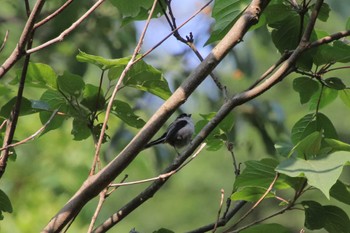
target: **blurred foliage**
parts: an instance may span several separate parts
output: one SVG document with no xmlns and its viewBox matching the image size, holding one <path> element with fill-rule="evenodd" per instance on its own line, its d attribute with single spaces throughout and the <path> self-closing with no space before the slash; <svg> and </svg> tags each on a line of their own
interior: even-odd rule
<svg viewBox="0 0 350 233">
<path fill-rule="evenodd" d="M 281 195 L 291 197 L 304 181 L 321 191 L 307 192 L 302 203 L 305 216 L 288 212 L 270 223 L 258 225 L 241 232 L 293 232 L 305 227 L 309 229 L 325 229 L 331 232 L 347 232 L 349 205 L 349 170 L 346 166 L 350 149 L 350 122 L 345 120 L 350 111 L 349 85 L 347 70 L 337 68 L 349 62 L 350 49 L 345 40 L 321 46 L 302 57 L 297 64 L 300 74 L 293 74 L 261 97 L 239 107 L 222 122 L 207 139 L 208 149 L 168 182 L 160 192 L 110 232 L 127 232 L 134 228 L 141 232 L 166 232 L 167 228 L 179 233 L 215 221 L 220 197 L 220 189 L 225 189 L 225 198 L 254 202 L 260 198 L 274 178 L 276 170 L 282 173 L 264 204 L 247 222 L 265 217 L 267 211 L 276 211 L 283 202 L 275 199 Z M 21 115 L 15 136 L 16 141 L 26 138 L 46 123 L 56 108 L 60 113 L 39 138 L 16 148 L 17 160 L 10 161 L 1 183 L 0 204 L 1 232 L 38 232 L 75 192 L 88 176 L 94 153 L 94 140 L 99 134 L 107 101 L 111 94 L 111 89 L 130 59 L 140 28 L 131 21 L 144 19 L 153 1 L 134 1 L 107 1 L 63 41 L 32 55 L 27 77 Z M 130 140 L 137 131 L 194 67 L 186 58 L 192 52 L 184 48 L 174 54 L 159 53 L 151 54 L 132 68 L 114 104 L 109 124 L 104 146 L 103 165 L 110 161 Z M 232 51 L 215 71 L 231 93 L 236 93 L 248 87 L 287 50 L 294 49 L 300 38 L 300 25 L 307 24 L 310 16 L 306 14 L 304 24 L 300 22 L 298 11 L 282 1 L 274 0 L 266 9 L 259 24 L 248 33 L 243 43 Z M 181 109 L 194 115 L 197 133 L 214 115 L 223 100 L 211 80 L 206 80 Z M 130 181 L 156 176 L 175 156 L 172 148 L 164 145 L 143 151 L 125 171 Z M 0 62 L 4 61 L 15 47 L 26 19 L 24 4 L 5 0 L 0 10 L 0 38 L 4 38 L 7 29 L 11 29 L 5 48 L 0 54 Z M 199 36 L 208 38 L 206 48 L 212 48 L 210 43 L 220 40 L 235 21 L 248 1 L 238 0 L 231 4 L 223 0 L 217 0 L 213 6 L 213 17 L 216 21 L 211 34 L 204 30 Z M 92 2 L 79 0 L 73 2 L 63 13 L 36 31 L 34 45 L 38 45 L 57 36 L 68 27 L 91 6 Z M 311 35 L 314 40 L 349 27 L 348 13 L 350 6 L 330 2 L 323 5 L 317 28 Z M 0 120 L 8 118 L 15 99 L 21 66 L 21 61 L 1 81 Z M 106 202 L 98 219 L 98 224 L 144 189 L 147 184 L 119 188 Z M 70 228 L 71 232 L 85 232 L 96 207 L 97 199 L 86 205 Z M 236 180 L 230 153 L 226 148 L 227 144 L 232 142 L 237 161 L 243 164 L 241 174 Z M 47 1 L 43 10 L 43 18 L 62 4 L 63 1 Z M 334 69 L 318 78 L 312 76 L 319 68 L 331 62 Z M 160 40 L 156 34 L 148 38 L 154 44 Z M 174 1 L 174 9 L 185 7 Z M 197 44 L 199 49 L 205 51 L 202 44 Z M 163 11 L 157 8 L 158 17 Z M 164 18 L 156 19 L 166 23 Z M 340 216 L 336 220 L 330 216 Z"/>
</svg>

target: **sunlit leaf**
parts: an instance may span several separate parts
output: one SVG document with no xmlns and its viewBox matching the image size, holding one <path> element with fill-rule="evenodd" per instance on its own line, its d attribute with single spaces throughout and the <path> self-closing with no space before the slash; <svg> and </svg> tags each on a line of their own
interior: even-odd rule
<svg viewBox="0 0 350 233">
<path fill-rule="evenodd" d="M 157 96 L 163 99 L 169 98 L 171 94 L 167 80 L 163 76 L 162 72 L 150 65 L 149 65 L 142 60 L 132 66 L 127 75 L 123 80 L 123 84 L 126 86 L 138 89 L 139 90 L 148 92 Z M 119 78 L 121 74 L 125 67 L 126 66 L 117 66 L 119 67 L 114 67 L 109 71 L 108 76 L 110 80 L 113 80 Z"/>
<path fill-rule="evenodd" d="M 299 158 L 290 157 L 289 159 L 283 161 L 277 166 L 276 171 L 277 171 L 291 177 L 306 177 L 308 181 L 308 184 L 317 188 L 329 199 L 329 191 L 338 179 L 342 171 L 344 165 L 348 164 L 350 160 L 350 152 L 336 152 L 325 156 L 320 156 L 306 160 Z"/>
<path fill-rule="evenodd" d="M 222 39 L 227 33 L 233 25 L 237 20 L 243 10 L 247 7 L 250 2 L 249 0 L 236 0 L 232 1 L 222 0 L 217 0 L 214 2 L 213 13 L 212 11 L 212 16 L 215 20 L 215 24 L 213 30 L 210 37 L 206 43 L 207 44 L 209 44 Z"/>
<path fill-rule="evenodd" d="M 93 64 L 97 66 L 102 70 L 106 70 L 111 68 L 112 67 L 124 66 L 129 62 L 130 58 L 131 57 L 127 57 L 116 59 L 107 59 L 103 57 L 94 55 L 88 54 L 80 50 L 79 51 L 79 52 L 76 57 L 76 58 L 79 62 L 83 62 Z"/>
</svg>

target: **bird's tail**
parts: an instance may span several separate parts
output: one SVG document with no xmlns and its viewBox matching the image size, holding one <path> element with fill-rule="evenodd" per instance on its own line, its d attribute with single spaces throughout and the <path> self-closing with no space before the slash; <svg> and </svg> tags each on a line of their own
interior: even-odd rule
<svg viewBox="0 0 350 233">
<path fill-rule="evenodd" d="M 159 138 L 146 144 L 144 147 L 144 149 L 148 148 L 155 145 L 162 143 L 164 143 L 166 138 L 166 134 L 163 135 Z"/>
</svg>

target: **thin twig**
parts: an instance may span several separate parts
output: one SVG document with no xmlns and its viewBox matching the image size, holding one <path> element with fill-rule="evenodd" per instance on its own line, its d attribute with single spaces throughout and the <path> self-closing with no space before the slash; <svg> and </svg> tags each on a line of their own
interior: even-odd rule
<svg viewBox="0 0 350 233">
<path fill-rule="evenodd" d="M 244 215 L 232 226 L 230 228 L 228 231 L 229 233 L 232 230 L 241 222 L 250 214 L 252 213 L 255 208 L 259 205 L 270 192 L 272 189 L 279 176 L 279 173 L 276 173 L 274 178 L 265 192 L 259 199 Z"/>
<path fill-rule="evenodd" d="M 67 0 L 62 6 L 42 20 L 34 25 L 34 29 L 35 29 L 43 25 L 58 15 L 65 9 L 74 1 L 72 0 Z"/>
<path fill-rule="evenodd" d="M 219 220 L 220 220 L 221 211 L 223 206 L 224 194 L 224 189 L 221 189 L 221 196 L 220 200 L 219 209 L 217 214 L 217 218 L 213 229 L 212 232 L 215 233 L 217 229 Z"/>
<path fill-rule="evenodd" d="M 105 113 L 105 117 L 101 130 L 97 146 L 95 152 L 93 163 L 91 168 L 90 175 L 96 174 L 95 173 L 95 168 L 100 152 L 101 147 L 109 118 L 110 113 L 113 106 L 113 102 L 118 91 L 127 73 L 135 63 L 136 56 L 138 55 L 140 50 L 143 43 L 144 38 L 154 11 L 157 4 L 157 0 L 154 0 L 154 1 L 147 20 L 138 42 L 130 60 L 121 74 L 111 96 Z"/>
<path fill-rule="evenodd" d="M 29 141 L 34 139 L 36 137 L 42 132 L 43 132 L 50 123 L 57 113 L 58 111 L 58 109 L 55 109 L 52 114 L 46 123 L 38 130 L 35 133 L 28 137 L 18 142 L 10 144 L 4 147 L 0 148 L 0 151 L 10 148 L 15 147 L 19 145 L 21 145 Z"/>
<path fill-rule="evenodd" d="M 115 187 L 132 185 L 145 183 L 162 179 L 163 180 L 171 176 L 179 171 L 192 161 L 193 159 L 197 157 L 197 156 L 202 150 L 206 145 L 206 143 L 202 143 L 201 145 L 191 157 L 189 160 L 188 160 L 178 168 L 169 172 L 162 174 L 156 177 L 136 181 L 119 183 L 109 185 L 111 186 L 109 187 Z"/>
<path fill-rule="evenodd" d="M 191 16 L 186 20 L 179 26 L 173 30 L 166 36 L 160 41 L 150 49 L 143 54 L 137 59 L 136 59 L 134 63 L 135 63 L 142 59 L 153 51 L 158 47 L 165 41 L 170 37 L 177 31 L 185 25 L 190 21 L 196 16 L 204 10 L 212 1 L 212 0 L 210 1 L 204 5 L 199 9 Z"/>
<path fill-rule="evenodd" d="M 8 38 L 9 32 L 9 30 L 6 30 L 5 36 L 2 44 L 0 48 L 0 54 L 4 48 Z"/>
<path fill-rule="evenodd" d="M 171 29 L 174 33 L 173 34 L 175 38 L 188 46 L 194 53 L 201 62 L 204 60 L 204 59 L 196 47 L 194 43 L 193 35 L 191 32 L 189 36 L 186 36 L 186 39 L 180 35 L 179 30 L 175 28 L 177 28 L 176 19 L 173 13 L 171 5 L 171 1 L 167 1 L 167 4 L 169 12 L 170 18 L 164 8 L 165 7 L 161 7 L 169 25 Z M 218 88 L 223 94 L 226 100 L 228 96 L 227 95 L 227 91 L 226 87 L 222 85 L 217 76 L 212 72 L 211 71 L 210 75 Z M 209 0 L 207 4 L 209 5 L 212 1 L 213 0 Z M 201 9 L 204 10 L 203 6 Z M 160 5 L 162 6 L 161 2 Z"/>
<path fill-rule="evenodd" d="M 78 27 L 90 14 L 102 4 L 105 0 L 99 0 L 87 11 L 76 21 L 69 27 L 65 30 L 58 36 L 38 46 L 33 48 L 26 51 L 27 54 L 30 54 L 36 52 L 49 46 L 58 42 L 59 42 L 63 41 L 65 37 Z"/>
</svg>

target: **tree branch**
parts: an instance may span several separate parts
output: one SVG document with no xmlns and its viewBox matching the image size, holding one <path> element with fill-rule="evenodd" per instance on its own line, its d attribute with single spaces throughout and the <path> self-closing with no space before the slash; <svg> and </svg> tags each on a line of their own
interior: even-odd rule
<svg viewBox="0 0 350 233">
<path fill-rule="evenodd" d="M 45 0 L 37 0 L 36 4 L 34 6 L 32 11 L 29 16 L 25 26 L 19 39 L 18 43 L 16 47 L 11 54 L 1 66 L 0 69 L 0 80 L 15 63 L 25 55 L 25 47 L 28 40 L 29 39 L 33 29 L 35 21 L 39 14 L 45 2 Z"/>
<path fill-rule="evenodd" d="M 185 102 L 190 95 L 236 44 L 240 42 L 243 37 L 250 27 L 257 22 L 259 16 L 268 3 L 268 0 L 253 0 L 251 4 L 223 39 L 218 44 L 207 57 L 192 73 L 173 94 L 158 110 L 121 153 L 96 175 L 90 176 L 77 192 L 66 204 L 51 220 L 42 232 L 59 232 L 70 220 L 75 215 L 76 215 L 87 202 L 96 196 L 129 165 L 145 145 L 178 107 Z M 186 149 L 181 157 L 183 161 L 194 152 L 204 139 L 215 127 L 232 109 L 236 105 L 241 104 L 245 101 L 251 100 L 243 96 L 234 97 L 233 104 L 226 103 L 223 107 L 226 110 L 219 111 L 218 115 L 204 128 L 194 140 L 192 145 Z"/>
<path fill-rule="evenodd" d="M 58 36 L 38 46 L 33 48 L 26 51 L 27 54 L 30 54 L 36 52 L 49 46 L 56 43 L 63 41 L 65 37 L 78 27 L 90 14 L 102 4 L 105 0 L 99 0 L 87 11 L 76 21 L 69 27 L 65 30 Z"/>
</svg>

